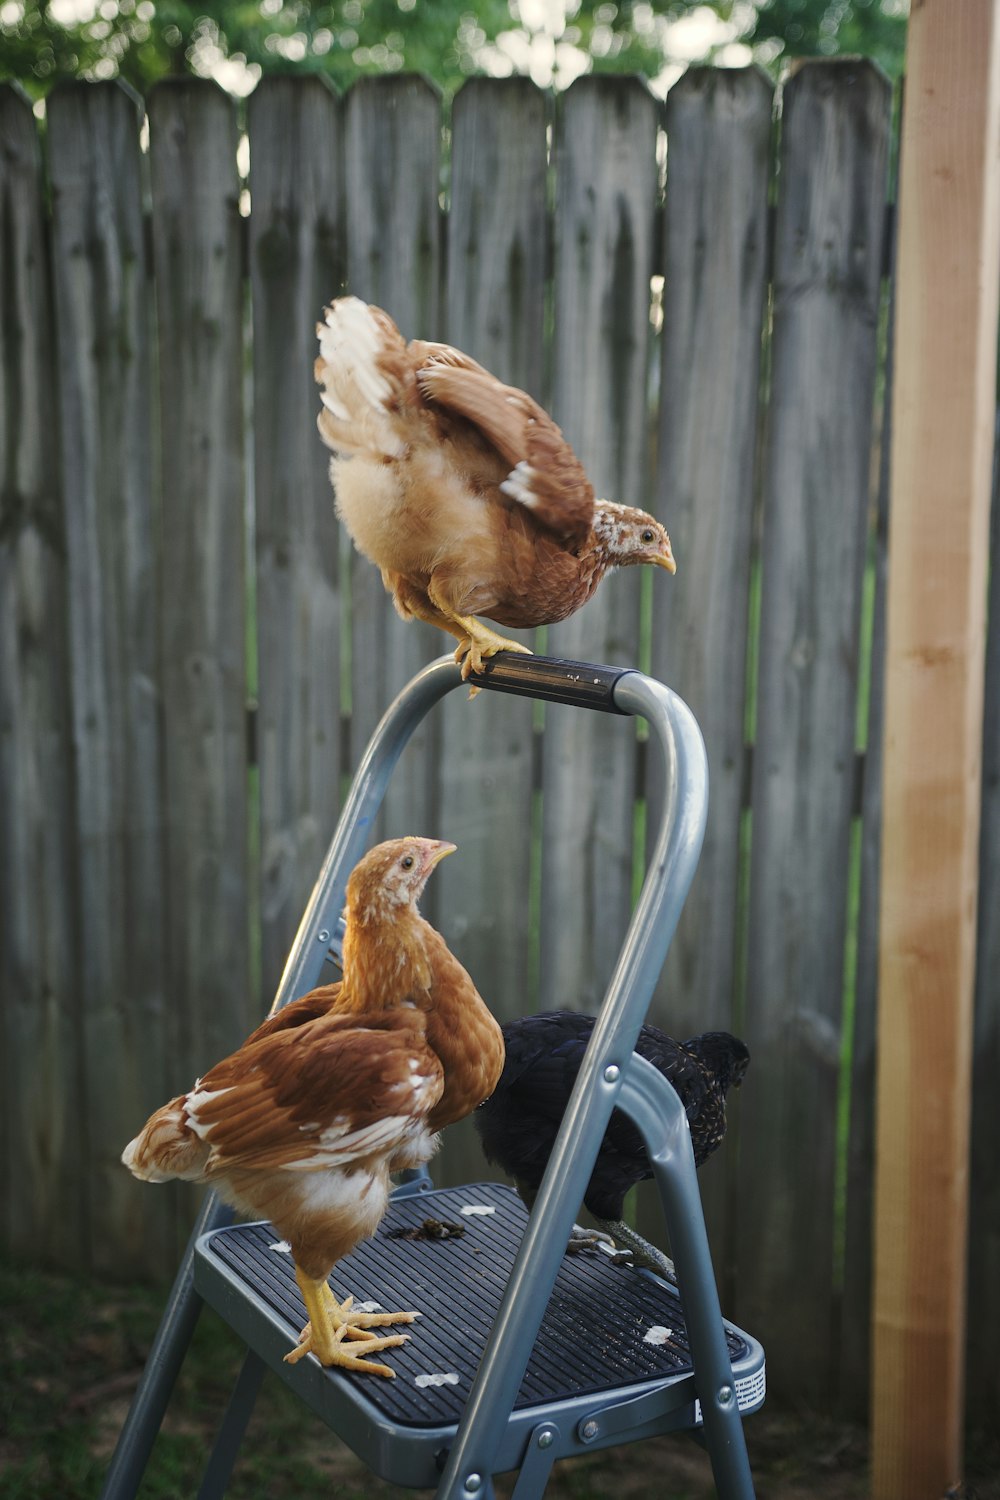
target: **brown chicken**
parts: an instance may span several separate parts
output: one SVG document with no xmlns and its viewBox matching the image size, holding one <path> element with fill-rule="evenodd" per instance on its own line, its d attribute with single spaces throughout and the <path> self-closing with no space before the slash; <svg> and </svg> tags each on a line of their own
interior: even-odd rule
<svg viewBox="0 0 1000 1500">
<path fill-rule="evenodd" d="M 482 671 L 484 659 L 502 650 L 526 651 L 473 618 L 481 614 L 505 627 L 528 628 L 560 621 L 585 604 L 610 568 L 645 563 L 676 571 L 668 535 L 659 522 L 643 511 L 597 498 L 579 460 L 555 423 L 529 395 L 500 381 L 469 357 L 448 345 L 415 341 L 407 344 L 386 312 L 350 296 L 333 301 L 317 330 L 321 347 L 314 371 L 323 389 L 319 431 L 334 454 L 330 469 L 339 514 L 360 552 L 376 564 L 402 618 L 419 617 L 458 637 L 463 677 Z"/>
<path fill-rule="evenodd" d="M 387 1207 L 391 1172 L 421 1164 L 436 1150 L 438 1130 L 470 1113 L 492 1090 L 503 1067 L 503 1035 L 466 972 L 439 935 L 420 915 L 416 905 L 433 867 L 456 846 L 428 839 L 405 838 L 378 845 L 359 862 L 348 881 L 342 981 L 311 992 L 264 1021 L 239 1049 L 152 1116 L 121 1158 L 136 1176 L 155 1183 L 177 1178 L 208 1183 L 228 1203 L 252 1217 L 266 1217 L 289 1244 L 309 1321 L 289 1362 L 313 1352 L 323 1364 L 393 1376 L 390 1367 L 361 1357 L 406 1341 L 406 1334 L 374 1335 L 370 1329 L 414 1320 L 415 1312 L 365 1314 L 335 1300 L 327 1279 L 335 1263 L 375 1230 Z"/>
</svg>

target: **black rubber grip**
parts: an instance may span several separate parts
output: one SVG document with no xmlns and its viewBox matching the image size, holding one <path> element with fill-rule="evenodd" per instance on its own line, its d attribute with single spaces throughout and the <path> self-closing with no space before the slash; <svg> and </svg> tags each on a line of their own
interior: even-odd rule
<svg viewBox="0 0 1000 1500">
<path fill-rule="evenodd" d="M 613 701 L 613 689 L 618 680 L 632 669 L 594 664 L 505 651 L 487 659 L 482 674 L 470 675 L 469 682 L 485 689 L 617 714 L 622 712 Z"/>
</svg>

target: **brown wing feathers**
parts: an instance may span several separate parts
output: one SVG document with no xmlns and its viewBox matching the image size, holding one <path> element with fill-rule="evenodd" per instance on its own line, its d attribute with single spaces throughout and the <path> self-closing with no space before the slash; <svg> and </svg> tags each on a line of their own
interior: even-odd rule
<svg viewBox="0 0 1000 1500">
<path fill-rule="evenodd" d="M 417 382 L 424 397 L 454 412 L 478 427 L 510 466 L 512 473 L 500 489 L 511 498 L 525 506 L 539 523 L 569 544 L 580 544 L 589 536 L 593 522 L 594 492 L 585 472 L 554 420 L 525 392 L 503 384 L 479 365 L 454 350 L 446 349 L 430 357 L 417 372 Z"/>
<path fill-rule="evenodd" d="M 255 1168 L 343 1164 L 371 1152 L 391 1150 L 410 1128 L 424 1118 L 442 1091 L 442 1068 L 409 1013 L 371 1017 L 326 1017 L 247 1045 L 207 1073 L 186 1100 L 191 1127 L 211 1149 L 208 1174 L 251 1162 Z"/>
</svg>

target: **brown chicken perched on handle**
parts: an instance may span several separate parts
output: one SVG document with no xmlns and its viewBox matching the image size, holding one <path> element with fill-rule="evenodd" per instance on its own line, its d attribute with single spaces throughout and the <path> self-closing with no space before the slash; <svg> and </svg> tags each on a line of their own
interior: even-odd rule
<svg viewBox="0 0 1000 1500">
<path fill-rule="evenodd" d="M 504 384 L 469 357 L 448 345 L 404 340 L 386 312 L 351 296 L 334 300 L 317 329 L 321 348 L 314 370 L 323 394 L 318 430 L 335 455 L 330 464 L 338 512 L 360 552 L 376 564 L 402 618 L 421 618 L 458 637 L 463 677 L 482 671 L 484 659 L 502 650 L 527 651 L 520 643 L 504 638 L 474 618 L 479 614 L 512 629 L 560 622 L 587 602 L 609 568 L 645 563 L 676 571 L 668 535 L 658 521 L 644 511 L 596 498 L 585 471 L 556 424 L 527 393 Z"/>
<path fill-rule="evenodd" d="M 416 908 L 431 870 L 455 845 L 423 838 L 405 838 L 377 845 L 358 863 L 348 880 L 342 981 L 313 991 L 267 1019 L 242 1046 L 151 1117 L 121 1158 L 136 1176 L 155 1183 L 177 1178 L 207 1183 L 240 1212 L 269 1219 L 289 1245 L 309 1321 L 289 1363 L 312 1351 L 322 1364 L 392 1376 L 390 1367 L 361 1357 L 406 1341 L 406 1334 L 375 1335 L 371 1329 L 414 1320 L 415 1312 L 364 1314 L 336 1301 L 327 1280 L 334 1264 L 375 1231 L 387 1208 L 391 1172 L 420 1165 L 436 1150 L 438 1130 L 470 1113 L 492 1090 L 503 1068 L 503 1035 L 464 968 Z"/>
</svg>

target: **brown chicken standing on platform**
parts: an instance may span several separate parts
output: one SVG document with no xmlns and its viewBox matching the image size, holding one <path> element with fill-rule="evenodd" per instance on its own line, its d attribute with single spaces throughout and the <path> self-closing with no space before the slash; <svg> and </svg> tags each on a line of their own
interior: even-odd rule
<svg viewBox="0 0 1000 1500">
<path fill-rule="evenodd" d="M 480 615 L 513 629 L 559 622 L 584 605 L 610 568 L 645 563 L 676 571 L 668 535 L 658 521 L 644 511 L 597 498 L 579 460 L 555 423 L 527 393 L 506 385 L 466 355 L 448 345 L 404 340 L 388 314 L 351 296 L 334 300 L 317 329 L 321 349 L 315 368 L 323 403 L 318 430 L 335 455 L 330 466 L 339 514 L 359 550 L 377 566 L 402 618 L 418 617 L 456 636 L 463 677 L 482 671 L 484 659 L 502 650 L 527 651 L 522 644 L 502 637 L 473 617 Z"/>
<path fill-rule="evenodd" d="M 313 991 L 269 1017 L 236 1051 L 197 1081 L 193 1089 L 157 1110 L 122 1155 L 134 1175 L 156 1183 L 175 1178 L 208 1183 L 227 1202 L 249 1216 L 268 1218 L 290 1247 L 309 1320 L 298 1348 L 285 1357 L 292 1363 L 311 1351 L 323 1363 L 392 1377 L 391 1368 L 361 1356 L 405 1342 L 407 1335 L 374 1335 L 370 1329 L 414 1320 L 415 1312 L 364 1314 L 336 1301 L 327 1281 L 334 1264 L 375 1231 L 387 1208 L 391 1172 L 417 1166 L 434 1154 L 439 1129 L 468 1115 L 492 1090 L 503 1067 L 503 1035 L 468 975 L 439 934 L 420 916 L 416 905 L 432 869 L 455 845 L 423 838 L 404 838 L 376 846 L 358 863 L 347 884 L 342 981 Z"/>
</svg>

